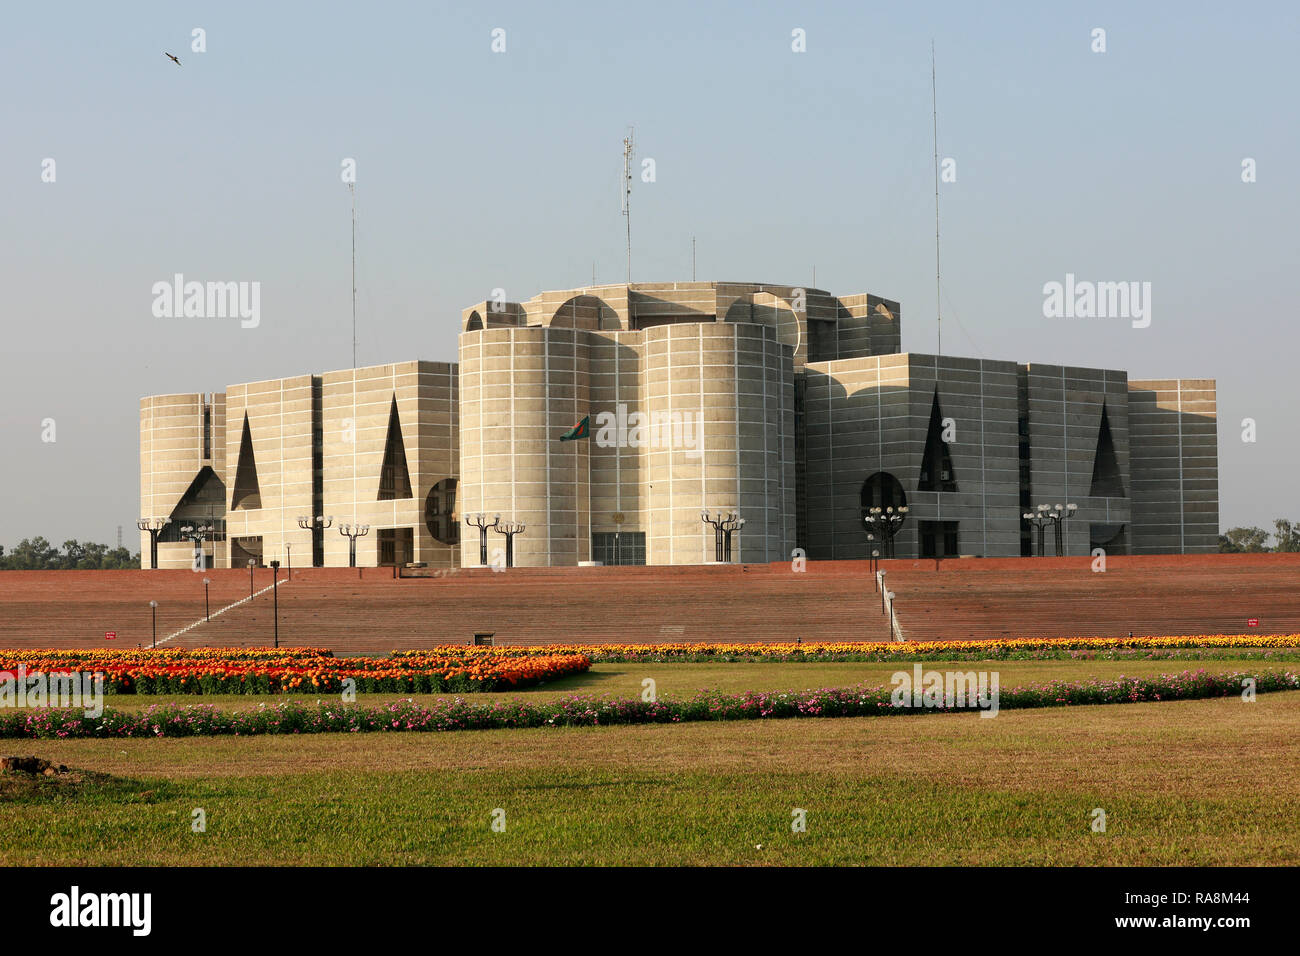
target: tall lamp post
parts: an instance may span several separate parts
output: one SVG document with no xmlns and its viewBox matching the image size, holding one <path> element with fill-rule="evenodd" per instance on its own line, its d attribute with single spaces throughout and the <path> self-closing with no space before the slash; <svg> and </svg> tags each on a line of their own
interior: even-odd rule
<svg viewBox="0 0 1300 956">
<path fill-rule="evenodd" d="M 700 516 L 702 521 L 713 526 L 715 533 L 715 563 L 723 563 L 724 547 L 723 543 L 725 526 L 738 520 L 738 515 L 734 512 L 719 512 L 715 515 L 711 515 L 709 511 L 701 511 Z"/>
<path fill-rule="evenodd" d="M 209 591 L 210 579 L 206 577 L 203 580 L 205 588 L 205 620 L 210 622 L 210 614 Z"/>
<path fill-rule="evenodd" d="M 1038 531 L 1038 549 L 1040 557 L 1045 556 L 1045 531 L 1048 526 L 1052 526 L 1054 530 L 1056 556 L 1060 557 L 1064 556 L 1063 522 L 1076 513 L 1078 506 L 1073 503 L 1063 505 L 1059 503 L 1055 505 L 1043 504 L 1038 505 L 1036 511 L 1024 513 L 1023 518 Z"/>
<path fill-rule="evenodd" d="M 213 525 L 186 525 L 181 528 L 181 533 L 191 540 L 194 544 L 195 553 L 194 570 L 202 570 L 202 566 L 206 565 L 206 559 L 203 553 L 203 543 L 213 530 Z"/>
<path fill-rule="evenodd" d="M 313 531 L 313 554 L 315 550 L 315 537 L 318 532 L 323 536 L 323 530 L 333 526 L 333 516 L 312 515 L 301 515 L 297 517 L 298 526 L 302 529 Z M 313 555 L 313 565 L 316 560 Z"/>
<path fill-rule="evenodd" d="M 349 538 L 350 544 L 350 548 L 349 567 L 356 567 L 356 539 L 369 533 L 370 526 L 366 525 L 350 524 L 342 524 L 339 529 L 341 534 Z"/>
<path fill-rule="evenodd" d="M 498 517 L 493 526 L 497 532 L 506 536 L 506 568 L 513 568 L 513 539 L 516 534 L 524 533 L 526 527 L 525 523 L 512 521 L 500 522 Z"/>
<path fill-rule="evenodd" d="M 724 537 L 724 561 L 731 564 L 732 558 L 732 533 L 743 528 L 745 522 L 744 518 L 738 517 L 733 514 L 730 518 L 723 522 L 721 527 Z"/>
<path fill-rule="evenodd" d="M 1054 524 L 1056 551 L 1057 557 L 1063 557 L 1065 552 L 1064 543 L 1064 522 L 1077 511 L 1077 504 L 1069 503 L 1064 505 L 1057 503 L 1048 511 Z"/>
<path fill-rule="evenodd" d="M 273 610 L 274 632 L 274 647 L 278 649 L 278 570 L 280 566 L 280 562 L 274 560 L 269 563 L 273 571 Z"/>
<path fill-rule="evenodd" d="M 254 597 L 254 577 L 255 559 L 249 557 L 247 564 L 250 574 L 250 602 Z"/>
<path fill-rule="evenodd" d="M 872 506 L 864 517 L 865 524 L 871 536 L 877 536 L 882 540 L 884 557 L 894 558 L 894 539 L 906 520 L 910 509 L 904 505 L 899 507 L 889 506 L 884 508 Z"/>
<path fill-rule="evenodd" d="M 150 552 L 151 569 L 158 569 L 157 553 L 158 537 L 166 525 L 170 523 L 170 518 L 164 517 L 160 518 L 142 518 L 137 521 L 137 526 L 139 530 L 148 532 L 151 540 Z"/>
<path fill-rule="evenodd" d="M 491 528 L 495 529 L 500 525 L 501 515 L 495 515 L 491 524 L 487 524 L 486 515 L 482 513 L 465 515 L 466 524 L 479 529 L 480 549 L 480 565 L 485 567 L 488 563 L 487 552 L 487 530 Z"/>
<path fill-rule="evenodd" d="M 1038 552 L 1039 557 L 1045 556 L 1045 530 L 1051 520 L 1045 512 L 1046 506 L 1041 504 L 1036 512 L 1025 512 L 1022 517 L 1031 527 L 1037 530 Z"/>
<path fill-rule="evenodd" d="M 156 649 L 156 614 L 157 602 L 152 599 L 149 603 L 151 608 L 152 624 L 152 648 Z"/>
</svg>

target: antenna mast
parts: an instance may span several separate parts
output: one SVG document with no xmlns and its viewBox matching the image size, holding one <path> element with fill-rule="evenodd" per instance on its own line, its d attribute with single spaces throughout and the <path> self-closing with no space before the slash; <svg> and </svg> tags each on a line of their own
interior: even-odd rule
<svg viewBox="0 0 1300 956">
<path fill-rule="evenodd" d="M 355 182 L 349 182 L 349 189 L 351 197 L 352 212 L 351 241 L 352 247 L 351 258 L 352 280 L 352 368 L 357 368 L 356 297 L 356 218 Z"/>
<path fill-rule="evenodd" d="M 937 354 L 942 356 L 941 302 L 940 281 L 940 248 L 939 215 L 939 170 L 937 146 L 937 91 L 934 43 L 932 39 L 932 110 L 934 141 L 934 175 L 936 226 L 936 308 L 938 345 Z"/>
<path fill-rule="evenodd" d="M 631 284 L 631 261 L 632 251 L 630 235 L 630 197 L 632 178 L 632 161 L 634 150 L 634 128 L 629 126 L 627 135 L 624 140 L 624 160 L 623 183 L 622 212 L 626 220 L 627 248 L 627 282 Z"/>
</svg>

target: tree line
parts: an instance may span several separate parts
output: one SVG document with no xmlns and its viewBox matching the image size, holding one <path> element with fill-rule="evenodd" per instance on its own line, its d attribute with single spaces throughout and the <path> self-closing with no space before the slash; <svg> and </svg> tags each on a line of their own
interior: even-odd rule
<svg viewBox="0 0 1300 956">
<path fill-rule="evenodd" d="M 9 552 L 0 544 L 0 570 L 126 569 L 140 567 L 140 554 L 131 552 L 127 547 L 110 548 L 106 545 L 92 542 L 65 541 L 61 547 L 56 547 L 44 538 L 39 536 L 32 539 L 24 539 Z"/>
<path fill-rule="evenodd" d="M 1224 553 L 1262 553 L 1266 552 L 1285 553 L 1300 552 L 1300 522 L 1294 523 L 1286 519 L 1279 518 L 1273 521 L 1275 530 L 1272 534 L 1264 529 L 1256 527 L 1240 527 L 1229 529 L 1219 536 L 1219 552 Z M 1270 547 L 1267 542 L 1271 536 L 1276 540 L 1274 546 Z"/>
</svg>

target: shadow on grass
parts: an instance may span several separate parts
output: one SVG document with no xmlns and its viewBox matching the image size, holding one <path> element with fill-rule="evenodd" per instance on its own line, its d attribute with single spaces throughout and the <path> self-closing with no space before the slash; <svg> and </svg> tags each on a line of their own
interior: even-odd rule
<svg viewBox="0 0 1300 956">
<path fill-rule="evenodd" d="M 518 690 L 517 693 L 524 695 L 534 691 L 564 691 L 583 692 L 597 690 L 603 685 L 614 683 L 628 675 L 626 671 L 588 671 L 580 674 L 568 675 L 554 680 Z M 503 688 L 500 692 L 509 692 L 509 688 Z"/>
<path fill-rule="evenodd" d="M 48 776 L 9 771 L 0 772 L 0 803 L 36 804 L 82 802 L 98 804 L 151 804 L 170 799 L 181 791 L 175 784 L 163 781 L 144 781 L 117 777 L 104 773 L 72 768 L 66 773 Z"/>
</svg>

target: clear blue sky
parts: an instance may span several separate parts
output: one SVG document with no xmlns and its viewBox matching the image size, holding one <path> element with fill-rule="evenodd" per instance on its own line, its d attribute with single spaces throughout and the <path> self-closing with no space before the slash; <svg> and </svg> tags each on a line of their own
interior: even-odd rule
<svg viewBox="0 0 1300 956">
<path fill-rule="evenodd" d="M 639 155 L 656 159 L 658 181 L 633 190 L 634 280 L 689 279 L 691 236 L 697 237 L 699 278 L 812 284 L 843 294 L 868 290 L 903 302 L 903 348 L 935 350 L 930 41 L 938 47 L 939 154 L 957 159 L 957 182 L 942 186 L 945 353 L 1127 369 L 1133 377 L 1215 377 L 1219 381 L 1222 526 L 1300 517 L 1294 281 L 1300 208 L 1297 41 L 1297 4 L 1184 4 L 534 3 L 153 3 L 7 4 L 0 14 L 0 164 L 5 343 L 0 364 L 0 544 L 35 535 L 112 541 L 120 523 L 131 543 L 138 506 L 138 400 L 143 394 L 222 390 L 227 384 L 350 366 L 349 195 L 338 174 L 344 156 L 358 160 L 360 363 L 454 358 L 460 309 L 502 286 L 512 300 L 597 279 L 621 280 L 625 269 L 618 186 L 625 126 L 635 124 Z M 1120 320 L 1045 320 L 1041 287 L 1065 276 L 1153 283 L 1153 319 L 1146 330 Z M 178 272 L 197 280 L 260 280 L 262 323 L 153 318 L 151 285 Z M 1242 418 L 1258 420 L 1258 443 L 1240 442 Z M 1258 161 L 1258 183 L 1241 183 L 1242 158 Z M 190 52 L 192 28 L 206 30 L 207 52 Z M 791 52 L 792 29 L 807 31 L 807 53 Z M 1105 54 L 1090 51 L 1094 27 L 1107 30 Z M 56 419 L 57 442 L 40 441 L 44 418 Z M 56 160 L 57 182 L 40 181 L 44 158 Z M 495 27 L 506 30 L 506 53 L 490 51 Z"/>
</svg>

